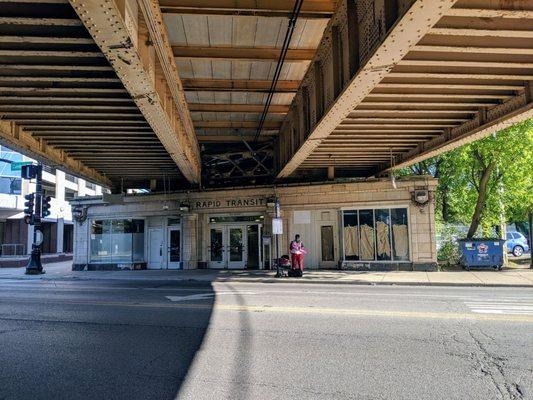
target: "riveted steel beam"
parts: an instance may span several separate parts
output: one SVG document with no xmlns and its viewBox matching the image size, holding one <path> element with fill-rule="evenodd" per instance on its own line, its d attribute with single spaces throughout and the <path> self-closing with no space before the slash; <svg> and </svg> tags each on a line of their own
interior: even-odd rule
<svg viewBox="0 0 533 400">
<path fill-rule="evenodd" d="M 405 57 L 408 53 L 454 4 L 456 0 L 415 0 L 411 6 L 393 25 L 388 33 L 363 65 L 356 73 L 313 129 L 302 144 L 289 158 L 288 162 L 282 166 L 277 178 L 285 178 L 289 176 L 311 155 L 324 139 L 328 137 L 331 133 L 364 99 L 391 71 L 396 64 Z M 355 19 L 355 14 L 350 17 Z"/>
<path fill-rule="evenodd" d="M 123 1 L 107 0 L 70 0 L 70 3 L 109 62 L 170 156 L 188 181 L 194 184 L 199 183 L 201 178 L 201 164 L 198 144 L 187 107 L 180 79 L 178 75 L 158 5 L 150 0 L 127 0 Z"/>
<path fill-rule="evenodd" d="M 35 138 L 14 122 L 0 119 L 0 143 L 14 150 L 25 154 L 35 159 L 40 160 L 49 165 L 56 166 L 60 166 L 68 172 L 82 177 L 90 181 L 106 187 L 111 186 L 111 181 L 100 173 L 94 169 L 89 167 L 82 162 L 71 157 L 64 151 L 51 146 L 44 140 Z"/>
</svg>

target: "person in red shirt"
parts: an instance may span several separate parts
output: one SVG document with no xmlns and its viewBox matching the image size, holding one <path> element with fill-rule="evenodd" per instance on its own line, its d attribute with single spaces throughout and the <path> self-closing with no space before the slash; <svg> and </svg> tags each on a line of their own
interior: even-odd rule
<svg viewBox="0 0 533 400">
<path fill-rule="evenodd" d="M 292 261 L 292 269 L 300 269 L 303 273 L 304 266 L 303 264 L 304 254 L 306 254 L 306 251 L 302 242 L 301 243 L 300 235 L 296 234 L 294 240 L 290 244 L 290 250 Z"/>
</svg>

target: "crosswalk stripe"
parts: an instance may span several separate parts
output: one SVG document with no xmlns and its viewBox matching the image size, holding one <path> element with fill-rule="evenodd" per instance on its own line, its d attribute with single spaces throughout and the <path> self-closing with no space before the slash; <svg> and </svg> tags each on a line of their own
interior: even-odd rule
<svg viewBox="0 0 533 400">
<path fill-rule="evenodd" d="M 533 303 L 532 298 L 528 297 L 523 299 L 515 298 L 516 299 L 509 298 L 502 301 L 496 301 L 492 299 L 476 300 L 465 301 L 464 303 L 473 313 L 486 314 L 497 314 L 520 315 L 533 315 Z"/>
<path fill-rule="evenodd" d="M 531 311 L 506 310 L 488 309 L 473 309 L 471 310 L 475 313 L 486 314 L 499 314 L 520 315 L 528 315 L 533 314 L 533 310 Z"/>
</svg>

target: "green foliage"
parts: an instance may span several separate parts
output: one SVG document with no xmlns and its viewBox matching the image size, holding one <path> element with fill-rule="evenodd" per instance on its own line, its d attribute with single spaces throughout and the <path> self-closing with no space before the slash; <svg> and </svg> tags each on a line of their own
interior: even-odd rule
<svg viewBox="0 0 533 400">
<path fill-rule="evenodd" d="M 499 221 L 502 204 L 508 221 L 522 221 L 527 219 L 527 215 L 533 208 L 533 126 L 533 119 L 529 119 L 486 138 L 463 146 L 433 159 L 425 161 L 423 165 L 403 170 L 400 175 L 406 175 L 423 171 L 428 172 L 439 179 L 437 194 L 437 217 L 443 221 L 470 225 L 474 217 L 476 204 L 480 193 L 480 182 L 484 172 L 488 172 L 489 177 L 485 196 L 481 200 L 480 229 L 477 234 L 489 233 Z"/>
<path fill-rule="evenodd" d="M 438 248 L 437 258 L 439 262 L 446 266 L 453 266 L 459 264 L 460 254 L 457 239 L 460 235 L 458 231 L 454 226 L 447 224 L 443 223 L 439 223 L 437 226 L 437 234 L 439 238 L 439 243 L 440 247 Z"/>
</svg>

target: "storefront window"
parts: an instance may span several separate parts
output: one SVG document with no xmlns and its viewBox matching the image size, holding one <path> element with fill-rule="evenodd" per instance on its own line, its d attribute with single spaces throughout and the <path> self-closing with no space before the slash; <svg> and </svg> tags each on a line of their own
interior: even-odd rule
<svg viewBox="0 0 533 400">
<path fill-rule="evenodd" d="M 409 261 L 408 217 L 406 208 L 394 208 L 392 209 L 376 209 L 348 210 L 343 212 L 343 237 L 344 259 L 348 261 Z"/>
<path fill-rule="evenodd" d="M 346 260 L 359 260 L 359 234 L 358 211 L 345 211 L 343 217 L 343 227 L 344 249 L 344 255 Z"/>
<path fill-rule="evenodd" d="M 144 220 L 93 220 L 91 230 L 91 262 L 108 263 L 121 263 L 138 262 L 144 260 Z"/>
<path fill-rule="evenodd" d="M 377 260 L 391 260 L 391 248 L 390 225 L 390 209 L 376 209 L 375 212 L 376 224 L 376 228 Z"/>
<path fill-rule="evenodd" d="M 403 208 L 398 208 L 396 209 L 391 209 L 392 231 L 394 258 L 396 260 L 400 260 L 405 261 L 409 260 L 409 245 L 408 226 L 408 222 L 407 209 Z"/>
<path fill-rule="evenodd" d="M 265 216 L 261 215 L 254 215 L 252 216 L 211 216 L 209 220 L 210 223 L 220 223 L 241 222 L 262 222 Z"/>
<path fill-rule="evenodd" d="M 360 251 L 360 259 L 364 261 L 371 260 L 375 260 L 374 219 L 374 214 L 373 210 L 360 210 L 359 213 Z"/>
</svg>

